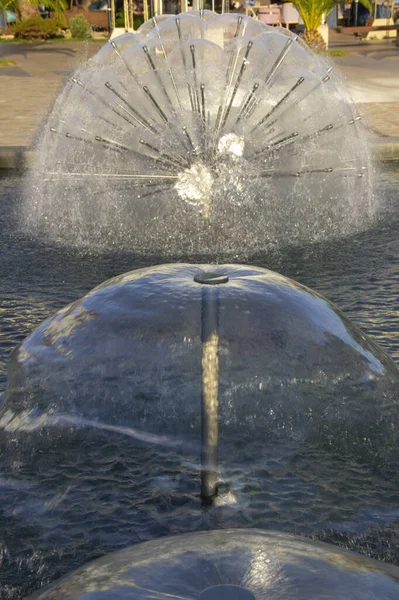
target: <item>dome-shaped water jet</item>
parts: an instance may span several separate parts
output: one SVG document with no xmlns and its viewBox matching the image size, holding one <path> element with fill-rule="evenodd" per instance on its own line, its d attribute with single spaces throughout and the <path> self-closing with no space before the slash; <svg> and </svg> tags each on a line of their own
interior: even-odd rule
<svg viewBox="0 0 399 600">
<path fill-rule="evenodd" d="M 34 600 L 88 600 L 113 599 L 140 600 L 155 596 L 161 600 L 167 600 L 173 597 L 206 600 L 314 600 L 396 600 L 399 593 L 399 568 L 391 565 L 385 565 L 327 545 L 291 535 L 257 530 L 241 530 L 233 529 L 176 536 L 140 544 L 102 558 L 80 569 L 68 577 L 34 596 Z"/>
<path fill-rule="evenodd" d="M 0 438 L 3 475 L 8 486 L 2 509 L 15 539 L 28 523 L 32 533 L 27 543 L 41 548 L 43 565 L 53 564 L 55 553 L 73 552 L 58 565 L 64 574 L 71 566 L 136 541 L 184 531 L 249 526 L 324 536 L 326 531 L 349 536 L 375 530 L 397 520 L 398 434 L 397 388 L 399 379 L 396 365 L 327 300 L 283 276 L 257 267 L 230 265 L 165 265 L 131 272 L 106 282 L 40 325 L 10 357 L 7 392 L 0 410 Z M 14 564 L 28 551 L 23 542 L 13 558 Z"/>
</svg>

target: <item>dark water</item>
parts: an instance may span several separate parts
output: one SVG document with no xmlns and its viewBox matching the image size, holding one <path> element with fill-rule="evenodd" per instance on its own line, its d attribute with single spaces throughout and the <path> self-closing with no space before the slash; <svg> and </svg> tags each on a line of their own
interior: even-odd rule
<svg viewBox="0 0 399 600">
<path fill-rule="evenodd" d="M 254 526 L 290 529 L 285 524 L 277 522 L 271 505 L 255 522 L 244 512 L 225 508 L 223 513 L 205 514 L 194 501 L 189 479 L 177 483 L 184 492 L 168 493 L 167 474 L 174 471 L 179 459 L 171 453 L 165 456 L 165 481 L 157 481 L 156 456 L 150 451 L 139 460 L 132 458 L 129 441 L 103 435 L 101 463 L 92 443 L 94 437 L 76 432 L 69 440 L 76 451 L 64 453 L 60 443 L 54 453 L 42 438 L 39 451 L 31 458 L 46 484 L 43 492 L 40 481 L 30 495 L 23 488 L 16 490 L 5 477 L 7 458 L 4 454 L 4 444 L 0 444 L 0 495 L 2 511 L 0 518 L 0 597 L 14 600 L 92 558 L 143 539 L 192 529 L 240 526 Z M 394 360 L 399 361 L 399 319 L 398 174 L 393 172 L 380 175 L 377 193 L 385 199 L 379 218 L 371 229 L 352 238 L 293 250 L 288 246 L 279 253 L 253 258 L 252 262 L 280 272 L 320 292 L 339 305 L 354 322 L 375 339 Z M 0 392 L 5 388 L 7 355 L 41 321 L 59 308 L 76 299 L 101 282 L 117 274 L 163 261 L 156 257 L 138 257 L 131 254 L 83 254 L 72 248 L 58 248 L 43 240 L 31 239 L 18 231 L 19 179 L 0 179 L 0 282 Z M 313 532 L 319 537 L 380 559 L 399 563 L 398 542 L 399 521 L 396 517 L 397 482 L 391 481 L 386 489 L 391 495 L 390 510 L 381 515 L 372 505 L 364 519 L 379 526 L 359 532 L 346 526 L 342 532 Z M 301 526 L 301 506 L 313 485 L 310 477 L 308 490 L 303 488 L 291 516 L 295 522 L 291 529 L 312 536 L 312 528 Z M 355 496 L 358 488 L 365 485 L 366 470 L 358 466 L 341 465 L 353 469 L 353 489 L 347 492 Z M 284 470 L 276 488 L 276 497 L 295 483 L 296 473 Z M 57 522 L 58 508 L 69 494 L 74 498 L 63 512 L 64 523 Z M 146 499 L 140 498 L 140 484 L 148 480 L 152 493 Z M 58 478 L 61 466 L 71 483 L 60 490 Z M 278 461 L 289 448 L 274 448 L 275 454 L 270 460 Z M 132 502 L 138 515 L 133 528 L 130 517 Z M 306 456 L 310 473 L 318 457 Z M 77 484 L 75 475 L 84 471 L 86 477 Z M 29 488 L 29 473 L 22 470 L 21 481 L 25 478 Z M 142 460 L 147 465 L 146 474 L 141 471 Z M 175 260 L 187 261 L 187 257 L 176 256 Z M 242 480 L 242 486 L 256 484 Z M 247 448 L 249 464 L 253 460 Z M 231 476 L 239 479 L 240 472 Z M 110 481 L 118 482 L 110 488 Z M 265 506 L 260 497 L 260 508 Z M 20 457 L 29 450 L 20 451 Z"/>
</svg>

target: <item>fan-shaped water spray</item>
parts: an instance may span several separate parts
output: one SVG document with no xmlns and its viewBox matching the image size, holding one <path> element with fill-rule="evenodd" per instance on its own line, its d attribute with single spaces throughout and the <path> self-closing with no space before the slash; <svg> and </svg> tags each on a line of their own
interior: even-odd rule
<svg viewBox="0 0 399 600">
<path fill-rule="evenodd" d="M 28 224 L 64 242 L 168 251 L 219 252 L 255 251 L 270 244 L 293 243 L 346 234 L 364 225 L 374 213 L 369 176 L 369 160 L 359 119 L 329 65 L 291 32 L 267 26 L 251 18 L 235 14 L 217 15 L 208 11 L 192 12 L 145 23 L 136 34 L 125 34 L 108 43 L 72 79 L 57 102 L 44 135 L 33 174 L 29 175 L 25 212 Z"/>
</svg>

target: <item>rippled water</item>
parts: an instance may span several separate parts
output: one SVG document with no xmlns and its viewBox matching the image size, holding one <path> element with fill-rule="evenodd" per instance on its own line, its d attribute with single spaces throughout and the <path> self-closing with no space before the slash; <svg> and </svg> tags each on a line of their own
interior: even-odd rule
<svg viewBox="0 0 399 600">
<path fill-rule="evenodd" d="M 161 478 L 156 467 L 159 453 L 153 448 L 141 452 L 139 461 L 130 440 L 106 434 L 78 430 L 69 436 L 69 452 L 59 443 L 55 452 L 41 436 L 39 451 L 18 448 L 22 464 L 24 452 L 32 454 L 28 463 L 36 465 L 34 475 L 22 467 L 18 484 L 7 476 L 8 459 L 0 442 L 0 492 L 2 515 L 0 519 L 0 597 L 14 599 L 92 558 L 143 539 L 195 529 L 240 526 L 293 530 L 335 542 L 381 559 L 399 563 L 397 544 L 399 525 L 397 518 L 398 494 L 396 482 L 369 481 L 361 465 L 340 465 L 353 471 L 353 486 L 347 490 L 347 498 L 354 498 L 360 486 L 367 497 L 367 487 L 380 489 L 384 512 L 374 505 L 364 509 L 363 523 L 379 524 L 378 529 L 358 531 L 337 508 L 342 498 L 338 495 L 331 509 L 331 520 L 345 519 L 341 534 L 336 525 L 334 534 L 319 529 L 317 513 L 310 520 L 308 501 L 313 495 L 312 487 L 321 470 L 336 469 L 333 464 L 319 464 L 319 456 L 311 452 L 296 458 L 298 464 L 292 465 L 290 448 L 268 448 L 254 440 L 245 442 L 239 450 L 250 467 L 252 475 L 243 477 L 241 472 L 225 473 L 237 486 L 253 490 L 253 501 L 259 508 L 254 519 L 240 503 L 235 506 L 229 502 L 210 512 L 202 511 L 193 482 L 198 475 L 195 460 L 188 452 L 184 466 L 173 451 L 163 452 L 164 470 Z M 384 200 L 380 217 L 373 228 L 355 237 L 337 242 L 293 249 L 288 246 L 280 254 L 252 257 L 251 261 L 280 272 L 320 292 L 339 305 L 357 325 L 372 336 L 398 363 L 399 359 L 399 338 L 398 193 L 399 176 L 394 172 L 380 175 L 377 191 Z M 0 248 L 1 303 L 0 326 L 0 392 L 5 388 L 7 355 L 45 317 L 113 275 L 162 261 L 159 257 L 138 257 L 131 254 L 93 255 L 51 246 L 44 240 L 30 239 L 18 231 L 19 179 L 0 180 L 1 231 Z M 281 506 L 296 485 L 297 474 L 294 467 L 300 470 L 302 482 L 308 473 L 308 483 L 297 492 L 296 504 L 286 507 L 291 522 L 278 521 Z M 259 477 L 268 482 L 267 496 L 257 486 Z M 249 258 L 238 255 L 234 262 L 245 262 Z M 144 498 L 140 493 L 144 484 L 148 492 Z M 259 466 L 253 464 L 254 454 L 259 457 Z M 144 461 L 147 467 L 144 474 L 141 466 Z M 269 453 L 266 461 L 261 452 Z M 134 505 L 134 525 L 131 516 Z"/>
</svg>

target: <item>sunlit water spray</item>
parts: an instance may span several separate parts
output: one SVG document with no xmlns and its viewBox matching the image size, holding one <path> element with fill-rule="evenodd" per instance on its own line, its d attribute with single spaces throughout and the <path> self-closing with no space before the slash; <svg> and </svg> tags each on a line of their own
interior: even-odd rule
<svg viewBox="0 0 399 600">
<path fill-rule="evenodd" d="M 267 26 L 251 18 L 235 14 L 217 15 L 206 10 L 192 12 L 146 23 L 134 34 L 125 34 L 107 43 L 91 61 L 74 75 L 57 102 L 38 146 L 38 158 L 27 180 L 24 219 L 27 227 L 68 244 L 170 252 L 249 253 L 271 246 L 342 236 L 367 225 L 376 210 L 370 183 L 370 163 L 361 123 L 332 69 L 290 31 Z"/>
</svg>

